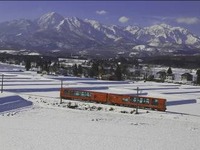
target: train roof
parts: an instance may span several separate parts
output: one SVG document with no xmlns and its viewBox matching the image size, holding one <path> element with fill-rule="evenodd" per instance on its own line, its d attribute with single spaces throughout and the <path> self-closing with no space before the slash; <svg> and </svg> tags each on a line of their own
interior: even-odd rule
<svg viewBox="0 0 200 150">
<path fill-rule="evenodd" d="M 65 87 L 63 88 L 68 88 L 77 90 L 90 91 L 94 92 L 107 93 L 117 94 L 130 95 L 137 95 L 137 89 L 123 89 L 118 87 L 106 86 L 99 86 L 101 87 L 93 86 L 88 86 L 80 87 L 80 86 L 78 87 L 74 86 L 76 87 L 70 86 L 72 87 Z M 138 95 L 146 96 L 148 93 L 140 91 L 139 90 Z"/>
</svg>

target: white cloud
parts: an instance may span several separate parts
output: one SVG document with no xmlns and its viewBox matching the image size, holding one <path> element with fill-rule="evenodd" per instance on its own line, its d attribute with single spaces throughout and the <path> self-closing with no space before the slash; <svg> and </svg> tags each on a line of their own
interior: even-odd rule
<svg viewBox="0 0 200 150">
<path fill-rule="evenodd" d="M 200 21 L 197 17 L 185 17 L 181 18 L 177 18 L 176 21 L 178 23 L 182 23 L 190 25 L 193 24 L 199 23 Z"/>
<path fill-rule="evenodd" d="M 128 18 L 124 16 L 121 17 L 117 20 L 122 23 L 125 23 L 129 21 L 129 18 Z"/>
<path fill-rule="evenodd" d="M 104 15 L 107 14 L 107 11 L 103 10 L 100 10 L 95 12 L 100 15 Z"/>
</svg>

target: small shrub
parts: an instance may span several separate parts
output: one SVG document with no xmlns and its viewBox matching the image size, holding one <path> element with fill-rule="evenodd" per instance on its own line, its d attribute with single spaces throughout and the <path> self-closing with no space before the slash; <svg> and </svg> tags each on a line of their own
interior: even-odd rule
<svg viewBox="0 0 200 150">
<path fill-rule="evenodd" d="M 102 110 L 102 107 L 98 107 L 97 109 L 98 111 Z"/>
<path fill-rule="evenodd" d="M 133 110 L 129 113 L 132 114 L 136 111 L 134 110 Z"/>
<path fill-rule="evenodd" d="M 67 105 L 68 108 L 74 109 L 78 107 L 78 105 L 76 104 L 72 105 L 70 101 Z"/>
<path fill-rule="evenodd" d="M 111 107 L 109 110 L 109 111 L 113 111 L 115 109 Z"/>
<path fill-rule="evenodd" d="M 129 113 L 126 111 L 121 111 L 121 113 Z"/>
</svg>

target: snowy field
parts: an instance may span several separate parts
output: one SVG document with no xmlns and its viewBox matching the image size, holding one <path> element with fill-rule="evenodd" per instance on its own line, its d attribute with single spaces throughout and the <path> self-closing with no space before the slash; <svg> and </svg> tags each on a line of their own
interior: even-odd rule
<svg viewBox="0 0 200 150">
<path fill-rule="evenodd" d="M 23 67 L 9 66 L 2 64 L 0 66 L 0 77 L 4 73 L 4 82 L 3 93 L 0 94 L 0 149 L 5 150 L 65 150 L 111 150 L 148 150 L 198 150 L 200 146 L 200 86 L 183 85 L 168 83 L 140 82 L 119 82 L 101 81 L 97 80 L 71 77 L 41 76 L 33 72 L 22 72 Z M 64 100 L 63 104 L 59 104 L 59 90 L 61 86 L 61 80 L 63 80 L 63 86 L 103 92 L 131 94 L 136 94 L 136 88 L 139 87 L 141 95 L 167 98 L 167 112 L 162 112 L 139 109 L 139 115 L 134 114 L 135 109 L 131 108 L 76 101 Z M 76 106 L 75 109 L 69 108 L 69 106 Z"/>
</svg>

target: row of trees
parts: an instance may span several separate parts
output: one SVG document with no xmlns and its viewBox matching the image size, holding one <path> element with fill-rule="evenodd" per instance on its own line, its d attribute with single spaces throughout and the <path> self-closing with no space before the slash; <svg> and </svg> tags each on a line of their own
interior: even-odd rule
<svg viewBox="0 0 200 150">
<path fill-rule="evenodd" d="M 102 78 L 102 76 L 106 74 L 110 74 L 112 76 L 108 79 L 115 80 L 123 80 L 125 76 L 130 76 L 130 73 L 128 69 L 129 64 L 126 62 L 127 63 L 116 61 L 117 60 L 113 61 L 97 60 L 93 60 L 89 63 L 91 63 L 91 67 L 88 67 L 86 68 L 81 65 L 74 64 L 72 67 L 68 68 L 63 68 L 66 70 L 70 69 L 71 70 L 71 74 L 75 76 L 79 76 L 83 75 L 88 77 L 97 78 Z M 39 61 L 37 65 L 42 67 L 40 68 L 48 72 L 51 71 L 53 71 L 55 72 L 59 70 L 60 66 L 59 62 L 55 62 L 54 64 L 55 65 L 50 67 L 51 61 L 49 60 L 41 61 Z M 197 79 L 196 83 L 200 85 L 200 69 L 198 69 L 196 73 L 197 77 Z M 26 61 L 26 70 L 28 70 L 31 68 L 30 61 Z M 170 66 L 166 72 L 167 75 L 172 75 L 173 73 L 171 68 Z M 147 76 L 146 75 L 146 79 L 144 75 L 144 79 L 147 80 Z M 53 70 L 51 69 L 54 68 Z"/>
<path fill-rule="evenodd" d="M 74 76 L 79 76 L 83 74 L 86 75 L 87 73 L 87 76 L 95 78 L 102 78 L 103 75 L 108 74 L 112 75 L 113 79 L 118 80 L 122 80 L 122 76 L 123 76 L 122 72 L 122 68 L 124 68 L 119 64 L 111 65 L 108 67 L 104 66 L 104 63 L 100 63 L 99 61 L 96 61 L 92 62 L 92 63 L 91 67 L 87 68 L 82 67 L 82 65 L 78 65 L 76 64 L 72 66 L 72 71 Z"/>
<path fill-rule="evenodd" d="M 100 77 L 106 74 L 108 74 L 112 75 L 113 79 L 118 80 L 123 80 L 125 76 L 131 76 L 128 67 L 132 66 L 136 66 L 136 68 L 139 64 L 137 60 L 138 59 L 129 59 L 121 57 L 121 58 L 106 60 L 105 59 L 91 60 L 89 63 L 88 68 L 84 67 L 81 65 L 74 64 L 71 68 L 62 68 L 66 70 L 70 69 L 73 75 L 75 76 L 79 76 L 83 74 L 89 77 Z M 43 70 L 49 72 L 58 72 L 61 67 L 59 63 L 57 58 L 53 57 L 30 56 L 18 56 L 7 54 L 1 54 L 0 58 L 2 62 L 6 62 L 8 60 L 15 60 L 15 62 L 19 64 L 20 62 L 24 61 L 26 70 L 32 69 L 31 68 L 31 62 L 35 62 L 37 67 L 40 67 L 42 71 Z M 197 77 L 197 79 L 196 83 L 200 85 L 200 69 L 198 69 L 196 73 Z M 169 67 L 166 73 L 169 75 L 173 74 L 171 67 Z M 54 62 L 53 66 L 51 66 L 52 62 Z M 189 59 L 192 60 L 192 59 L 193 58 Z"/>
<path fill-rule="evenodd" d="M 143 58 L 143 63 L 148 64 L 153 64 L 158 65 L 169 66 L 179 68 L 183 68 L 194 69 L 199 67 L 200 65 L 200 55 L 190 55 L 188 56 L 161 56 L 149 57 Z"/>
</svg>

